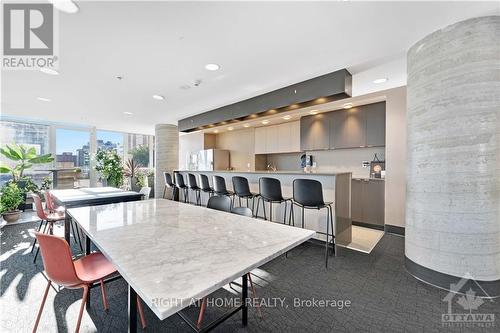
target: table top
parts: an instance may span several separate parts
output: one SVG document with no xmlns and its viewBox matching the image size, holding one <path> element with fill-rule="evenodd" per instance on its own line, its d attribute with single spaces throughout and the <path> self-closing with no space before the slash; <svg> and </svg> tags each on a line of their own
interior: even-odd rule
<svg viewBox="0 0 500 333">
<path fill-rule="evenodd" d="M 163 199 L 155 199 L 98 206 L 68 209 L 68 213 L 73 217 L 92 241 L 115 266 L 119 272 L 156 315 L 162 320 L 188 306 L 195 300 L 206 296 L 225 285 L 313 237 L 314 231 L 284 225 Z"/>
<path fill-rule="evenodd" d="M 68 189 L 54 190 L 50 192 L 60 204 L 67 206 L 78 204 L 92 204 L 97 202 L 116 201 L 120 201 L 120 199 L 135 198 L 138 200 L 142 197 L 142 194 L 132 191 L 127 191 L 112 187 L 97 187 L 93 188 Z"/>
</svg>

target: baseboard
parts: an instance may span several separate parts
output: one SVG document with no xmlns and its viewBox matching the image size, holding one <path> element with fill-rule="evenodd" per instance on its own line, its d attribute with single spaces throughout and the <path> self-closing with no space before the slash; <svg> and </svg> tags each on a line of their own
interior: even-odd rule
<svg viewBox="0 0 500 333">
<path fill-rule="evenodd" d="M 352 220 L 352 225 L 368 228 L 377 230 L 384 231 L 384 226 L 382 225 L 377 225 L 363 222 L 353 221 Z"/>
<path fill-rule="evenodd" d="M 403 227 L 391 225 L 386 224 L 385 227 L 385 232 L 405 237 L 405 228 Z"/>
<path fill-rule="evenodd" d="M 407 272 L 419 280 L 426 283 L 439 288 L 450 291 L 451 284 L 459 285 L 459 290 L 453 290 L 454 293 L 465 294 L 470 289 L 474 291 L 477 296 L 492 298 L 500 297 L 500 280 L 492 281 L 484 281 L 468 279 L 455 276 L 433 270 L 416 263 L 405 256 L 405 267 Z"/>
</svg>

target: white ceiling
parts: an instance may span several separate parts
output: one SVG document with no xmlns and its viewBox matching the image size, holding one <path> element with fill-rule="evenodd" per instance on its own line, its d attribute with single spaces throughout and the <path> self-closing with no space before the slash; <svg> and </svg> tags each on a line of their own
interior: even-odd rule
<svg viewBox="0 0 500 333">
<path fill-rule="evenodd" d="M 387 2 L 383 3 L 337 2 L 197 2 L 80 2 L 80 11 L 75 14 L 59 13 L 60 76 L 52 76 L 36 71 L 2 71 L 2 115 L 96 126 L 105 129 L 152 134 L 156 123 L 175 123 L 180 119 L 343 68 L 348 68 L 353 74 L 353 95 L 359 95 L 406 84 L 406 51 L 414 43 L 431 32 L 461 20 L 478 16 L 499 14 L 498 2 Z M 215 72 L 205 71 L 206 63 L 218 63 L 222 68 Z M 376 85 L 371 82 L 378 77 L 389 77 L 388 83 Z M 198 78 L 202 85 L 185 90 L 180 86 L 191 85 Z M 164 94 L 166 101 L 153 100 L 152 94 Z M 37 97 L 51 98 L 51 102 L 38 101 Z M 117 74 L 125 78 L 121 81 L 116 79 Z"/>
</svg>

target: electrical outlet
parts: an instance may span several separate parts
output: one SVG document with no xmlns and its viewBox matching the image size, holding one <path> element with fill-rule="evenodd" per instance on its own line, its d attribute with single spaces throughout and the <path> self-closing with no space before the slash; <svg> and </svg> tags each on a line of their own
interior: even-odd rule
<svg viewBox="0 0 500 333">
<path fill-rule="evenodd" d="M 370 162 L 368 161 L 362 161 L 362 167 L 365 168 L 369 167 L 370 166 Z"/>
</svg>

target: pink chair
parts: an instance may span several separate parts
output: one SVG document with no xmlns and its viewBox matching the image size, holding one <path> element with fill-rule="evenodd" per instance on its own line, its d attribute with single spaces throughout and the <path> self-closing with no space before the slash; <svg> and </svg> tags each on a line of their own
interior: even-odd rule
<svg viewBox="0 0 500 333">
<path fill-rule="evenodd" d="M 49 279 L 35 323 L 32 333 L 35 333 L 37 329 L 48 293 L 52 282 L 69 289 L 76 289 L 83 288 L 83 295 L 76 328 L 75 332 L 78 333 L 80 328 L 84 308 L 91 285 L 100 281 L 104 309 L 107 310 L 108 306 L 104 284 L 104 279 L 112 274 L 116 273 L 115 267 L 100 253 L 93 253 L 74 261 L 72 259 L 72 255 L 68 243 L 62 238 L 55 236 L 42 233 L 36 232 L 36 237 L 38 240 L 42 254 L 43 262 L 46 274 Z M 137 303 L 142 327 L 145 328 L 146 324 L 141 303 L 139 297 L 137 297 Z"/>
</svg>

